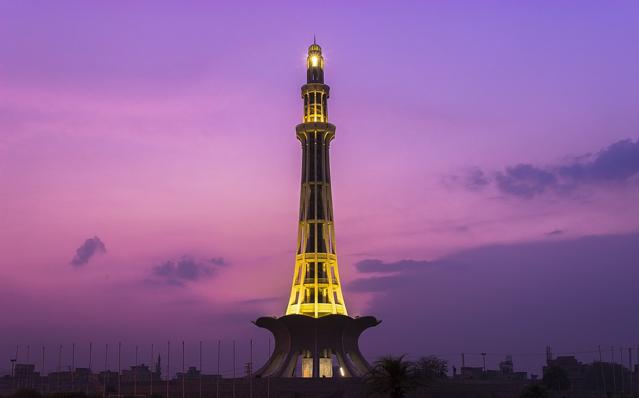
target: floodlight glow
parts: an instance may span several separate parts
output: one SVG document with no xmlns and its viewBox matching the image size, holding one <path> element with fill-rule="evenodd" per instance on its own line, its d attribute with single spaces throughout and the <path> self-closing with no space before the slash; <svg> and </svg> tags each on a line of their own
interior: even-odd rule
<svg viewBox="0 0 639 398">
<path fill-rule="evenodd" d="M 318 67 L 319 62 L 319 58 L 317 56 L 313 55 L 312 57 L 311 55 L 311 62 L 312 66 L 316 67 L 317 65 Z"/>
</svg>

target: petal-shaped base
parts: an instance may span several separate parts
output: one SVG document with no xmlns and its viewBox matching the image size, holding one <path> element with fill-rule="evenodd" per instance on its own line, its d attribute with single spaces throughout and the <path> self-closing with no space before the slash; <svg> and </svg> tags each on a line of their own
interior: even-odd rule
<svg viewBox="0 0 639 398">
<path fill-rule="evenodd" d="M 265 365 L 255 373 L 255 377 L 296 377 L 295 372 L 300 357 L 305 353 L 309 353 L 312 360 L 312 377 L 320 377 L 320 357 L 327 352 L 335 355 L 344 377 L 361 377 L 369 371 L 369 365 L 360 352 L 358 344 L 358 340 L 363 331 L 380 323 L 375 317 L 369 316 L 354 318 L 342 315 L 330 315 L 318 318 L 301 315 L 287 315 L 279 318 L 269 317 L 262 317 L 253 322 L 258 326 L 269 330 L 275 337 L 275 347 L 271 356 Z"/>
</svg>

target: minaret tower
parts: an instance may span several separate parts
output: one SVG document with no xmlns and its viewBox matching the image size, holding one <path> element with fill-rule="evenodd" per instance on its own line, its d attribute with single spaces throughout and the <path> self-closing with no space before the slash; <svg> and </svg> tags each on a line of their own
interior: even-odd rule
<svg viewBox="0 0 639 398">
<path fill-rule="evenodd" d="M 329 96 L 329 86 L 324 83 L 324 60 L 320 46 L 314 42 L 308 49 L 307 64 L 307 83 L 301 87 L 304 110 L 302 121 L 296 128 L 297 137 L 301 143 L 302 151 L 302 171 L 299 219 L 295 266 L 291 292 L 286 314 L 300 314 L 316 318 L 333 314 L 347 315 L 339 276 L 335 241 L 329 160 L 329 146 L 335 134 L 335 125 L 328 123 L 327 103 Z"/>
<path fill-rule="evenodd" d="M 358 339 L 366 329 L 377 326 L 381 322 L 372 316 L 349 317 L 344 303 L 337 262 L 333 216 L 329 159 L 329 146 L 335 134 L 335 126 L 328 122 L 327 102 L 329 97 L 329 88 L 324 82 L 324 61 L 321 48 L 314 42 L 309 48 L 306 62 L 307 70 L 307 82 L 301 88 L 304 110 L 302 123 L 296 126 L 296 133 L 302 147 L 302 168 L 300 206 L 295 265 L 291 292 L 285 315 L 280 317 L 260 317 L 254 323 L 259 327 L 269 330 L 274 336 L 275 346 L 268 361 L 254 373 L 253 377 L 306 377 L 319 378 L 342 377 L 362 377 L 368 373 L 370 366 L 359 350 Z M 332 373 L 334 368 L 339 369 L 337 373 Z"/>
</svg>

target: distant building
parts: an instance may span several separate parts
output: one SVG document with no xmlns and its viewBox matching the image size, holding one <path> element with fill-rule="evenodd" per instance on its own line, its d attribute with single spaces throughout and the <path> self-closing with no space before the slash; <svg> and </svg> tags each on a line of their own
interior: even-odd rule
<svg viewBox="0 0 639 398">
<path fill-rule="evenodd" d="M 158 381 L 161 379 L 161 374 L 158 372 L 152 372 L 147 365 L 136 365 L 138 366 L 133 366 L 128 369 L 122 371 L 121 378 L 121 383 L 147 383 L 147 384 L 153 380 Z"/>
<path fill-rule="evenodd" d="M 53 392 L 72 391 L 72 371 L 57 371 L 49 373 L 48 377 L 49 381 L 49 391 Z"/>
<path fill-rule="evenodd" d="M 187 371 L 185 372 L 178 372 L 176 376 L 176 379 L 180 380 L 184 379 L 185 380 L 190 380 L 199 379 L 201 372 L 195 367 L 189 367 Z"/>
<path fill-rule="evenodd" d="M 546 366 L 542 369 L 545 375 L 550 367 L 558 367 L 564 371 L 569 381 L 569 389 L 573 391 L 594 391 L 610 393 L 616 393 L 629 392 L 637 389 L 637 370 L 633 376 L 629 369 L 618 363 L 614 363 L 598 361 L 588 364 L 581 363 L 573 356 L 560 356 L 555 359 L 549 359 Z"/>
<path fill-rule="evenodd" d="M 527 372 L 520 372 L 522 371 L 516 372 L 514 369 L 514 364 L 511 355 L 507 355 L 504 361 L 500 362 L 499 367 L 499 378 L 506 380 L 527 380 Z"/>
<path fill-rule="evenodd" d="M 500 362 L 499 367 L 501 373 L 505 375 L 511 374 L 514 373 L 514 367 L 511 355 L 507 355 L 504 361 Z"/>
<path fill-rule="evenodd" d="M 460 371 L 460 378 L 468 380 L 479 380 L 484 378 L 484 369 L 481 367 L 462 367 Z"/>
<path fill-rule="evenodd" d="M 580 362 L 573 356 L 560 356 L 555 359 L 551 359 L 547 361 L 547 366 L 543 367 L 543 372 L 545 375 L 549 368 L 554 366 L 561 368 L 565 372 L 570 384 L 571 388 L 580 390 L 585 389 L 585 375 L 587 367 Z"/>
<path fill-rule="evenodd" d="M 108 371 L 102 371 L 98 373 L 97 378 L 97 387 L 99 391 L 105 391 L 108 393 L 113 393 L 117 391 L 118 383 L 118 372 L 114 371 L 106 370 Z"/>
<path fill-rule="evenodd" d="M 16 363 L 13 370 L 14 374 L 14 379 L 13 383 L 16 388 L 38 388 L 41 382 L 40 373 L 35 371 L 35 365 L 31 364 L 26 364 Z"/>
<path fill-rule="evenodd" d="M 186 382 L 190 382 L 203 380 L 208 383 L 220 378 L 220 375 L 208 375 L 202 374 L 200 370 L 195 367 L 189 367 L 187 371 L 183 373 L 182 372 L 178 372 L 175 379 L 179 382 L 183 380 Z"/>
<path fill-rule="evenodd" d="M 527 380 L 527 372 L 515 372 L 512 357 L 513 356 L 507 355 L 504 361 L 500 362 L 498 370 L 485 369 L 482 367 L 462 367 L 458 377 L 465 380 Z"/>
</svg>

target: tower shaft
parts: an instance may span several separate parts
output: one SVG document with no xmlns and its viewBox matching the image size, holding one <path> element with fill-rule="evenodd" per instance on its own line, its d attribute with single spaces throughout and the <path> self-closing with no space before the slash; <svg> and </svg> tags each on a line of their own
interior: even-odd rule
<svg viewBox="0 0 639 398">
<path fill-rule="evenodd" d="M 302 148 L 302 171 L 300 205 L 296 257 L 292 287 L 286 315 L 299 314 L 316 318 L 333 314 L 347 315 L 339 275 L 336 251 L 331 187 L 329 153 L 330 144 L 335 134 L 335 126 L 328 122 L 327 102 L 329 95 L 329 86 L 324 84 L 324 62 L 319 45 L 313 44 L 309 49 L 307 60 L 307 83 L 301 88 L 304 105 L 303 122 L 296 127 L 297 136 Z"/>
</svg>

